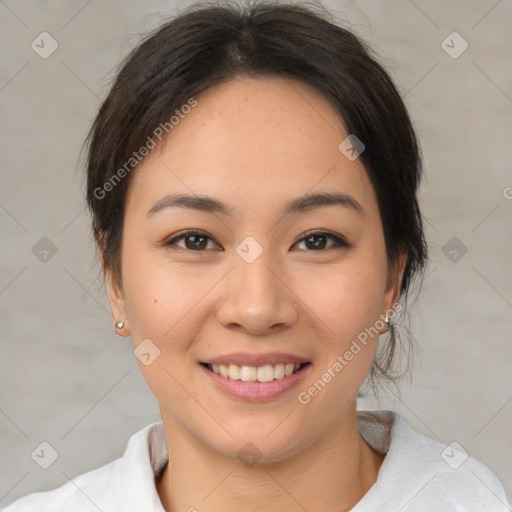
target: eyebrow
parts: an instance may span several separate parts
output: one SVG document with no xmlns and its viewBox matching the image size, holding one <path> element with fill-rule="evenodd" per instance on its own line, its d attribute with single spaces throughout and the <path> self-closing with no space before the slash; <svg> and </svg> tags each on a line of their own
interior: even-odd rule
<svg viewBox="0 0 512 512">
<path fill-rule="evenodd" d="M 283 209 L 283 214 L 295 214 L 304 212 L 321 207 L 336 205 L 349 209 L 363 216 L 365 215 L 365 211 L 360 203 L 353 197 L 345 193 L 333 192 L 325 192 L 323 193 L 317 193 L 307 194 L 294 199 L 286 203 Z M 145 216 L 150 217 L 159 212 L 167 208 L 177 207 L 210 213 L 216 213 L 234 217 L 235 211 L 223 202 L 208 196 L 183 194 L 179 193 L 168 195 L 157 201 Z"/>
</svg>

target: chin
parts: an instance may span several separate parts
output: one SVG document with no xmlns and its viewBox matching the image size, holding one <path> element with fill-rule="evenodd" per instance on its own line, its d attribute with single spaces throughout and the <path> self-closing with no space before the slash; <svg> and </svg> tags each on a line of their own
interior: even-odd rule
<svg viewBox="0 0 512 512">
<path fill-rule="evenodd" d="M 297 452 L 302 435 L 296 430 L 290 429 L 290 425 L 284 425 L 283 419 L 286 415 L 277 419 L 274 415 L 271 419 L 255 421 L 250 418 L 244 418 L 244 422 L 238 422 L 238 426 L 234 429 L 233 424 L 225 427 L 234 437 L 230 437 L 226 434 L 222 438 L 204 439 L 214 450 L 225 456 L 236 459 L 249 465 L 257 463 L 273 463 L 285 460 Z M 245 420 L 252 421 L 252 425 L 247 425 Z M 211 429 L 204 434 L 211 436 Z M 239 424 L 244 423 L 245 427 Z"/>
</svg>

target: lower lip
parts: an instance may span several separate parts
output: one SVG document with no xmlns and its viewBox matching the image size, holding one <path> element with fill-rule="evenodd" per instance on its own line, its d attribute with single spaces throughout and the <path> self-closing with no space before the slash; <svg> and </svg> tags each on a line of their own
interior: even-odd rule
<svg viewBox="0 0 512 512">
<path fill-rule="evenodd" d="M 265 402 L 279 397 L 299 384 L 304 378 L 312 365 L 308 364 L 298 372 L 285 377 L 281 379 L 275 379 L 272 381 L 264 383 L 258 382 L 245 382 L 224 377 L 209 370 L 201 364 L 200 367 L 220 390 L 234 397 L 250 402 Z"/>
</svg>

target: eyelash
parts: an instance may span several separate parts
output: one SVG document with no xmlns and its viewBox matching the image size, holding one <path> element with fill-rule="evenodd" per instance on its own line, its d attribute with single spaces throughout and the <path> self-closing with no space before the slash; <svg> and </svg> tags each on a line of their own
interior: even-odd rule
<svg viewBox="0 0 512 512">
<path fill-rule="evenodd" d="M 351 248 L 351 245 L 346 240 L 327 231 L 320 230 L 307 233 L 307 234 L 296 243 L 299 243 L 313 236 L 322 235 L 334 241 L 334 245 L 326 249 L 314 250 L 306 250 L 309 252 L 324 252 L 331 249 Z M 188 236 L 195 235 L 204 236 L 210 240 L 214 241 L 207 233 L 200 231 L 189 230 L 164 242 L 164 246 L 168 247 L 169 246 L 176 245 L 176 242 Z M 181 250 L 192 252 L 204 252 L 204 250 L 200 250 L 196 251 L 178 246 Z"/>
</svg>

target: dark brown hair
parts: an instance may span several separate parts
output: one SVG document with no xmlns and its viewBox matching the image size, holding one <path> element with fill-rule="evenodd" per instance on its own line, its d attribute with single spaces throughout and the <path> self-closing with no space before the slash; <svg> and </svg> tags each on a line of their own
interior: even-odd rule
<svg viewBox="0 0 512 512">
<path fill-rule="evenodd" d="M 405 248 L 408 257 L 399 293 L 406 301 L 412 278 L 425 270 L 427 259 L 427 248 L 416 194 L 422 173 L 420 148 L 407 110 L 393 81 L 365 43 L 349 30 L 342 27 L 320 6 L 255 1 L 244 4 L 195 4 L 158 28 L 141 42 L 123 62 L 107 97 L 101 106 L 88 137 L 86 200 L 92 216 L 92 235 L 116 286 L 121 290 L 121 245 L 126 194 L 136 165 L 134 155 L 151 140 L 155 142 L 155 131 L 160 127 L 171 129 L 170 119 L 202 91 L 238 75 L 257 77 L 270 75 L 299 80 L 315 87 L 338 111 L 347 131 L 362 141 L 366 148 L 360 156 L 375 189 L 383 226 L 389 269 L 394 268 L 400 251 Z M 386 345 L 374 362 L 370 377 L 382 376 L 392 380 L 390 370 L 395 350 L 395 330 L 391 329 Z"/>
</svg>

